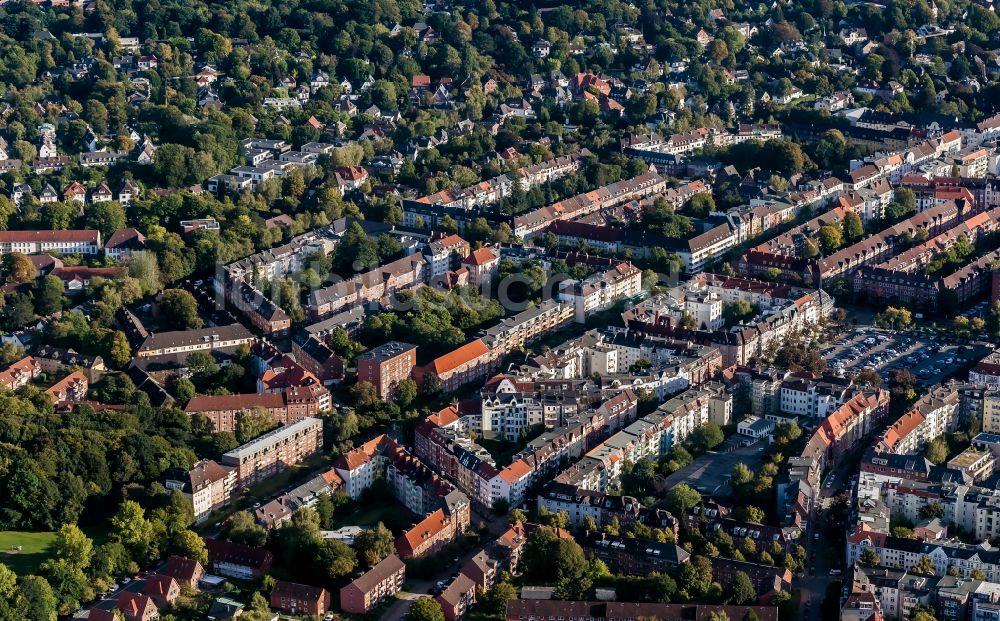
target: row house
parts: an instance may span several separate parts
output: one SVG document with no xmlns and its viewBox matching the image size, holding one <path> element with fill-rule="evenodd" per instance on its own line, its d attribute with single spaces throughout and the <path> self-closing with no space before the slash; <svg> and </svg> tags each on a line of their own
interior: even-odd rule
<svg viewBox="0 0 1000 621">
<path fill-rule="evenodd" d="M 243 413 L 261 410 L 271 415 L 277 423 L 284 424 L 292 423 L 301 419 L 318 417 L 321 412 L 321 397 L 325 394 L 328 398 L 328 393 L 322 386 L 287 387 L 279 392 L 220 395 L 197 395 L 189 401 L 184 410 L 189 416 L 199 414 L 208 418 L 212 425 L 213 432 L 235 431 L 238 418 Z"/>
<path fill-rule="evenodd" d="M 467 210 L 496 203 L 513 193 L 513 179 L 518 181 L 524 191 L 561 178 L 578 171 L 584 158 L 591 153 L 584 148 L 580 153 L 557 157 L 535 164 L 520 168 L 512 173 L 502 175 L 467 188 L 446 190 L 419 198 L 413 202 L 448 207 L 457 207 Z"/>
<path fill-rule="evenodd" d="M 344 365 L 341 359 L 326 343 L 323 339 L 314 336 L 305 330 L 300 330 L 292 337 L 292 354 L 298 364 L 318 378 L 325 386 L 342 380 L 344 376 Z"/>
<path fill-rule="evenodd" d="M 85 400 L 90 386 L 87 375 L 78 370 L 71 373 L 51 386 L 46 390 L 46 394 L 49 395 L 56 409 L 71 409 L 74 404 Z"/>
<path fill-rule="evenodd" d="M 220 575 L 245 580 L 259 580 L 268 573 L 273 562 L 273 555 L 268 549 L 223 540 L 205 539 L 205 546 L 207 550 L 209 565 L 213 572 Z"/>
<path fill-rule="evenodd" d="M 564 326 L 573 320 L 575 307 L 552 300 L 546 300 L 537 306 L 520 312 L 511 317 L 504 318 L 497 324 L 481 331 L 478 336 L 490 350 L 497 352 L 501 355 L 505 355 L 514 349 L 531 343 L 545 335 Z"/>
<path fill-rule="evenodd" d="M 862 442 L 883 423 L 888 410 L 889 393 L 881 389 L 868 391 L 860 391 L 826 418 L 816 429 L 810 437 L 800 457 L 816 461 L 821 472 L 827 464 L 833 463 L 848 451 Z"/>
<path fill-rule="evenodd" d="M 405 532 L 396 540 L 395 545 L 396 552 L 401 559 L 407 559 L 435 553 L 461 536 L 468 527 L 468 504 L 465 505 L 465 520 L 458 514 L 449 513 L 444 509 L 437 509 Z"/>
<path fill-rule="evenodd" d="M 136 351 L 136 357 L 150 357 L 171 354 L 189 354 L 195 351 L 207 351 L 216 350 L 231 351 L 242 345 L 251 345 L 255 340 L 255 336 L 241 324 L 233 324 L 188 330 L 146 334 Z"/>
<path fill-rule="evenodd" d="M 309 316 L 314 320 L 320 320 L 345 309 L 378 301 L 397 292 L 408 289 L 428 281 L 429 275 L 429 267 L 425 258 L 421 255 L 410 255 L 322 289 L 314 291 L 308 296 L 307 309 Z"/>
<path fill-rule="evenodd" d="M 0 372 L 0 385 L 12 391 L 17 390 L 27 385 L 41 374 L 42 368 L 38 361 L 34 358 L 30 356 L 26 356 Z"/>
<path fill-rule="evenodd" d="M 505 352 L 490 348 L 483 338 L 476 338 L 449 353 L 434 359 L 426 365 L 415 367 L 413 371 L 413 378 L 419 387 L 425 387 L 429 377 L 433 377 L 440 381 L 440 390 L 446 393 L 453 392 L 464 385 L 481 380 L 497 370 Z"/>
<path fill-rule="evenodd" d="M 532 211 L 514 218 L 513 232 L 518 238 L 527 239 L 539 235 L 552 223 L 559 220 L 573 220 L 606 208 L 622 204 L 636 198 L 641 198 L 659 193 L 666 189 L 666 179 L 652 170 L 632 178 L 617 182 L 558 202 Z"/>
</svg>

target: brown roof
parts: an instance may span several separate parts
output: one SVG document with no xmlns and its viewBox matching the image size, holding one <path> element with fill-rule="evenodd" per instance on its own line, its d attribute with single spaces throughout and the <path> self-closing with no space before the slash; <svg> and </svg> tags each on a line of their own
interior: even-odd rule
<svg viewBox="0 0 1000 621">
<path fill-rule="evenodd" d="M 256 407 L 261 407 L 266 409 L 283 408 L 285 404 L 284 395 L 280 393 L 248 393 L 246 394 L 218 395 L 197 395 L 190 400 L 185 408 L 186 413 L 198 412 L 235 410 L 246 411 L 252 410 Z"/>
<path fill-rule="evenodd" d="M 193 491 L 199 490 L 212 483 L 223 479 L 231 473 L 231 468 L 223 466 L 212 460 L 202 460 L 194 465 L 192 469 L 188 473 Z"/>
<path fill-rule="evenodd" d="M 200 564 L 197 560 L 192 559 L 175 555 L 171 555 L 168 559 L 166 568 L 164 574 L 172 577 L 179 581 L 187 582 L 191 582 L 199 572 Z"/>
<path fill-rule="evenodd" d="M 492 249 L 487 247 L 483 247 L 472 252 L 463 262 L 472 265 L 483 265 L 499 259 Z"/>
<path fill-rule="evenodd" d="M 125 244 L 134 241 L 138 244 L 144 244 L 146 239 L 136 228 L 125 228 L 114 231 L 105 243 L 105 248 L 114 248 Z"/>
<path fill-rule="evenodd" d="M 236 323 L 227 325 L 190 330 L 174 331 L 150 334 L 139 348 L 139 352 L 159 350 L 163 348 L 196 345 L 211 340 L 216 341 L 226 341 L 248 339 L 252 339 L 253 335 L 241 324 Z"/>
<path fill-rule="evenodd" d="M 172 576 L 160 574 L 150 574 L 147 578 L 143 593 L 147 595 L 160 597 L 164 599 L 168 598 L 171 588 L 178 583 Z"/>
<path fill-rule="evenodd" d="M 387 578 L 395 574 L 401 570 L 405 570 L 405 563 L 395 554 L 391 554 L 355 580 L 351 584 L 365 594 L 370 591 Z"/>
<path fill-rule="evenodd" d="M 271 594 L 272 598 L 274 596 L 302 601 L 320 601 L 324 596 L 325 588 L 284 581 L 276 581 Z"/>
<path fill-rule="evenodd" d="M 459 574 L 445 589 L 436 599 L 442 600 L 454 607 L 459 605 L 464 596 L 475 591 L 476 585 L 474 581 L 464 574 Z"/>
<path fill-rule="evenodd" d="M 76 242 L 99 243 L 99 231 L 93 230 L 31 230 L 27 231 L 0 231 L 0 243 Z"/>
<path fill-rule="evenodd" d="M 213 563 L 225 562 L 257 569 L 266 570 L 274 560 L 271 552 L 265 549 L 222 540 L 207 539 L 205 540 L 209 561 Z"/>
<path fill-rule="evenodd" d="M 118 608 L 128 617 L 142 617 L 145 611 L 151 607 L 155 610 L 156 606 L 149 596 L 142 594 L 138 594 L 126 591 L 119 594 L 117 602 Z"/>
</svg>

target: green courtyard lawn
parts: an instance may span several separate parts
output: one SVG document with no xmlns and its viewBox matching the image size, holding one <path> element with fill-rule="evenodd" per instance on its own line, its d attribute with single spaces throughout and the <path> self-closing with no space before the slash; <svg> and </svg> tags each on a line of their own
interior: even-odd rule
<svg viewBox="0 0 1000 621">
<path fill-rule="evenodd" d="M 56 536 L 55 532 L 38 532 L 0 531 L 0 561 L 20 576 L 27 575 L 37 572 L 39 565 L 51 556 L 51 547 Z M 20 551 L 15 550 L 17 546 L 21 547 Z"/>
</svg>

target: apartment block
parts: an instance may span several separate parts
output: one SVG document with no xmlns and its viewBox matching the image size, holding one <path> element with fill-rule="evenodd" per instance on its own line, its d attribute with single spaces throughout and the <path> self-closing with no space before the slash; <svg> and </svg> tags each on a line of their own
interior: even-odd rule
<svg viewBox="0 0 1000 621">
<path fill-rule="evenodd" d="M 389 400 L 394 394 L 396 388 L 401 381 L 410 378 L 416 363 L 416 346 L 411 344 L 397 341 L 391 341 L 363 352 L 357 356 L 358 382 L 368 382 L 374 386 L 380 398 Z"/>
<path fill-rule="evenodd" d="M 224 454 L 221 459 L 222 464 L 235 469 L 239 487 L 245 487 L 257 483 L 285 469 L 322 450 L 323 444 L 323 424 L 320 418 L 303 418 L 276 429 L 252 441 Z"/>
</svg>

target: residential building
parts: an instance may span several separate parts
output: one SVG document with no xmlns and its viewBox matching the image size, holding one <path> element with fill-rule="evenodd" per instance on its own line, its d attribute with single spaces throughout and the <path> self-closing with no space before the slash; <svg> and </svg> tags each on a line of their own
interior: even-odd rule
<svg viewBox="0 0 1000 621">
<path fill-rule="evenodd" d="M 181 587 L 193 590 L 197 588 L 198 584 L 205 572 L 203 566 L 196 560 L 175 555 L 171 555 L 167 560 L 167 565 L 162 574 L 173 577 Z"/>
<path fill-rule="evenodd" d="M 190 471 L 182 473 L 168 473 L 165 483 L 167 489 L 180 491 L 191 500 L 196 522 L 203 522 L 214 511 L 227 505 L 237 487 L 237 474 L 234 468 L 223 466 L 212 460 L 204 459 L 195 464 Z"/>
<path fill-rule="evenodd" d="M 569 280 L 560 283 L 557 299 L 574 307 L 574 318 L 577 323 L 584 323 L 589 316 L 607 309 L 619 300 L 638 295 L 642 289 L 642 271 L 631 263 L 621 263 L 606 271 L 596 274 L 581 281 Z"/>
<path fill-rule="evenodd" d="M 159 610 L 167 609 L 173 606 L 174 603 L 181 593 L 181 589 L 179 583 L 172 576 L 155 573 L 147 575 L 143 593 L 151 598 Z"/>
<path fill-rule="evenodd" d="M 317 417 L 321 411 L 319 391 L 329 394 L 321 385 L 301 387 L 288 387 L 277 392 L 222 395 L 197 395 L 189 401 L 184 410 L 189 415 L 197 413 L 207 417 L 211 421 L 214 432 L 235 431 L 238 415 L 243 412 L 253 411 L 259 408 L 271 414 L 277 423 L 286 424 L 308 417 Z"/>
<path fill-rule="evenodd" d="M 483 339 L 477 338 L 447 354 L 437 358 L 425 366 L 413 368 L 413 377 L 419 387 L 424 387 L 428 377 L 435 376 L 440 380 L 441 390 L 446 393 L 451 392 L 466 384 L 480 380 L 496 370 L 499 366 L 502 353 L 487 346 Z"/>
<path fill-rule="evenodd" d="M 246 580 L 257 580 L 264 576 L 269 570 L 273 561 L 273 556 L 271 552 L 265 549 L 222 540 L 206 539 L 205 541 L 210 565 L 213 571 L 220 575 Z"/>
<path fill-rule="evenodd" d="M 447 513 L 444 509 L 437 509 L 408 530 L 395 541 L 396 552 L 402 560 L 434 553 L 453 541 L 463 534 L 468 526 L 467 521 L 462 520 L 459 515 Z M 468 504 L 464 509 L 468 512 Z"/>
<path fill-rule="evenodd" d="M 416 364 L 416 346 L 411 344 L 397 341 L 390 341 L 361 353 L 356 357 L 357 365 L 358 381 L 372 384 L 381 399 L 390 399 L 394 394 L 396 388 L 400 382 L 410 377 Z"/>
<path fill-rule="evenodd" d="M 465 574 L 461 573 L 453 579 L 435 599 L 441 607 L 446 621 L 459 621 L 476 601 L 476 583 Z"/>
<path fill-rule="evenodd" d="M 219 349 L 232 350 L 243 344 L 250 345 L 255 341 L 255 337 L 241 324 L 236 323 L 227 325 L 180 331 L 172 331 L 149 334 L 136 350 L 136 356 L 141 358 L 176 353 L 186 354 L 196 351 L 206 351 Z"/>
<path fill-rule="evenodd" d="M 270 594 L 269 602 L 271 608 L 295 615 L 304 615 L 318 617 L 324 615 L 331 605 L 331 594 L 324 588 L 278 580 L 275 584 Z"/>
<path fill-rule="evenodd" d="M 237 485 L 241 487 L 252 485 L 294 465 L 323 449 L 323 424 L 321 419 L 307 417 L 289 423 L 224 454 L 221 459 L 223 465 L 235 469 L 236 473 Z"/>
<path fill-rule="evenodd" d="M 89 382 L 87 376 L 81 371 L 75 371 L 57 382 L 46 390 L 46 394 L 50 396 L 54 405 L 58 409 L 63 409 L 72 408 L 74 403 L 85 400 L 89 389 Z"/>
<path fill-rule="evenodd" d="M 356 614 L 365 614 L 385 598 L 391 597 L 401 590 L 405 579 L 405 563 L 395 554 L 391 554 L 340 590 L 340 607 L 346 612 Z"/>
<path fill-rule="evenodd" d="M 95 255 L 99 253 L 101 248 L 100 232 L 89 230 L 38 230 L 34 231 L 0 231 L 0 254 L 6 254 L 15 252 L 25 254 L 33 254 L 46 252 L 67 255 L 81 254 L 88 255 Z"/>
<path fill-rule="evenodd" d="M 139 594 L 127 591 L 122 591 L 117 598 L 117 608 L 122 614 L 125 621 L 151 621 L 157 617 L 160 612 L 150 596 L 143 594 Z"/>
</svg>

